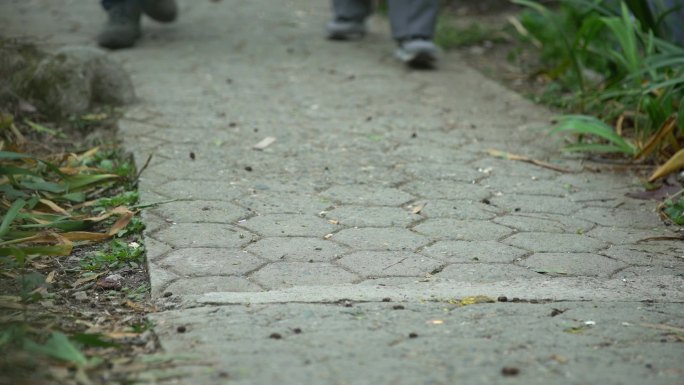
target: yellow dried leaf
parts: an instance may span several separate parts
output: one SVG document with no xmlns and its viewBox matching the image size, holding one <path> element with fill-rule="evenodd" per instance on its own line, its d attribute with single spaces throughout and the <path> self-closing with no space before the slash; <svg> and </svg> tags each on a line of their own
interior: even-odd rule
<svg viewBox="0 0 684 385">
<path fill-rule="evenodd" d="M 497 302 L 492 298 L 487 296 L 483 296 L 479 295 L 480 296 L 472 296 L 463 298 L 460 302 L 461 307 L 462 306 L 466 306 L 475 304 L 486 303 L 492 303 Z"/>
<path fill-rule="evenodd" d="M 649 182 L 652 182 L 660 178 L 667 176 L 672 173 L 684 167 L 684 148 L 676 153 L 664 164 L 660 167 L 653 173 L 649 179 Z"/>
</svg>

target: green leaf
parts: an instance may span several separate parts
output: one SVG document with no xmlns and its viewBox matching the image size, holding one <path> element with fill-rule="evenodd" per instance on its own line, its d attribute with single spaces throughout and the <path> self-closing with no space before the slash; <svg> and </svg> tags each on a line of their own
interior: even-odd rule
<svg viewBox="0 0 684 385">
<path fill-rule="evenodd" d="M 31 155 L 13 152 L 4 151 L 0 151 L 0 159 L 6 160 L 27 159 L 25 158 L 32 159 L 34 158 Z"/>
<path fill-rule="evenodd" d="M 21 248 L 13 247 L 0 247 L 0 256 L 14 256 L 19 262 L 21 258 L 24 258 L 28 255 L 57 256 L 66 256 L 70 254 L 73 249 L 73 245 L 63 244 L 50 246 L 23 247 Z"/>
<path fill-rule="evenodd" d="M 60 332 L 53 332 L 46 344 L 42 345 L 37 344 L 33 341 L 27 340 L 24 343 L 24 347 L 27 351 L 47 356 L 56 359 L 74 364 L 79 367 L 84 367 L 88 365 L 88 360 L 84 354 L 69 340 L 67 336 Z"/>
<path fill-rule="evenodd" d="M 636 147 L 632 144 L 628 142 L 616 133 L 613 128 L 595 117 L 580 115 L 568 115 L 560 118 L 557 127 L 552 130 L 550 134 L 556 134 L 566 132 L 577 134 L 585 134 L 596 136 L 604 139 L 611 143 L 615 147 L 619 148 L 621 152 L 630 155 L 635 155 L 637 151 Z"/>
<path fill-rule="evenodd" d="M 12 223 L 18 214 L 21 209 L 22 209 L 27 202 L 22 199 L 17 199 L 11 206 L 6 214 L 3 218 L 2 222 L 0 225 L 0 239 L 6 235 L 10 228 L 11 223 Z"/>
<path fill-rule="evenodd" d="M 85 221 L 73 220 L 60 220 L 52 222 L 42 224 L 29 224 L 18 226 L 18 227 L 23 229 L 42 228 L 48 228 L 57 229 L 65 231 L 78 231 L 86 229 L 90 227 L 89 223 Z"/>
<path fill-rule="evenodd" d="M 70 176 L 65 179 L 65 183 L 68 191 L 73 191 L 90 185 L 99 183 L 111 179 L 115 179 L 120 177 L 114 174 L 97 174 L 95 175 L 80 175 Z"/>
<path fill-rule="evenodd" d="M 119 345 L 110 341 L 105 340 L 101 334 L 90 334 L 85 333 L 81 334 L 77 334 L 71 337 L 72 340 L 77 342 L 83 345 L 94 347 L 105 347 L 103 348 L 112 347 L 118 347 Z"/>
<path fill-rule="evenodd" d="M 29 120 L 25 120 L 25 123 L 28 125 L 37 132 L 41 133 L 45 133 L 48 134 L 52 136 L 56 136 L 61 138 L 65 138 L 66 137 L 64 133 L 58 130 L 49 128 L 37 123 L 33 122 Z"/>
<path fill-rule="evenodd" d="M 28 169 L 23 168 L 19 167 L 9 166 L 1 166 L 0 169 L 0 175 L 25 175 L 38 176 L 40 175 Z"/>
</svg>

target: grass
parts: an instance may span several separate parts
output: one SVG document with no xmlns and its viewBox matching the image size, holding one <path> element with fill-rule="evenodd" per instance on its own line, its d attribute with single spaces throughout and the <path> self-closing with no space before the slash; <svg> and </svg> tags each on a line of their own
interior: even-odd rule
<svg viewBox="0 0 684 385">
<path fill-rule="evenodd" d="M 18 383 L 29 380 L 33 383 L 88 383 L 110 369 L 112 359 L 120 360 L 141 351 L 132 337 L 152 327 L 144 315 L 154 308 L 145 304 L 149 289 L 144 264 L 145 258 L 141 235 L 144 226 L 137 215 L 139 197 L 136 185 L 136 170 L 129 158 L 109 141 L 87 148 L 79 138 L 81 132 L 94 130 L 110 124 L 112 119 L 109 111 L 72 118 L 70 124 L 58 124 L 33 117 L 0 113 L 0 272 L 3 278 L 0 282 L 0 355 L 0 383 Z M 113 273 L 126 276 L 121 291 L 112 290 L 95 295 L 98 279 Z M 75 292 L 82 292 L 86 300 L 74 298 Z"/>
</svg>

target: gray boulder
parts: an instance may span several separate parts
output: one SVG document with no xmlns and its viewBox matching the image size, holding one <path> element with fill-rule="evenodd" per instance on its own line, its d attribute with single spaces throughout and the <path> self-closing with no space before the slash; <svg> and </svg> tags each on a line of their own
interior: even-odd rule
<svg viewBox="0 0 684 385">
<path fill-rule="evenodd" d="M 44 52 L 31 45 L 4 41 L 0 41 L 0 102 L 9 103 L 24 101 L 34 105 L 40 113 L 57 118 L 62 118 L 72 115 L 82 114 L 98 105 L 111 105 L 118 106 L 128 104 L 135 100 L 134 88 L 129 76 L 119 64 L 109 59 L 103 51 L 88 47 L 64 47 L 53 53 Z"/>
</svg>

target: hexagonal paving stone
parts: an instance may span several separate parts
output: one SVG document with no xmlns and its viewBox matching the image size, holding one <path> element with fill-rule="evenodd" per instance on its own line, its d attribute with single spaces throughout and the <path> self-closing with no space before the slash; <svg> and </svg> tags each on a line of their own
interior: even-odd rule
<svg viewBox="0 0 684 385">
<path fill-rule="evenodd" d="M 264 192 L 247 196 L 237 199 L 237 203 L 259 214 L 282 213 L 300 213 L 316 215 L 328 207 L 332 205 L 332 201 L 311 194 L 276 192 Z"/>
<path fill-rule="evenodd" d="M 258 285 L 243 277 L 227 276 L 214 276 L 210 277 L 183 278 L 174 282 L 167 287 L 163 292 L 169 292 L 175 295 L 198 295 L 213 292 L 254 292 L 264 290 Z"/>
<path fill-rule="evenodd" d="M 619 269 L 626 267 L 626 264 L 597 254 L 587 253 L 537 253 L 518 263 L 537 272 L 553 275 L 574 275 L 607 277 Z"/>
<path fill-rule="evenodd" d="M 249 215 L 248 211 L 240 207 L 228 202 L 216 201 L 205 201 L 197 200 L 195 201 L 180 201 L 165 203 L 153 209 L 154 213 L 167 220 L 178 223 L 233 223 L 240 219 Z"/>
<path fill-rule="evenodd" d="M 450 218 L 464 220 L 488 220 L 494 218 L 500 210 L 493 206 L 478 202 L 466 201 L 438 200 L 431 200 L 426 203 L 420 213 L 430 218 Z"/>
<path fill-rule="evenodd" d="M 176 248 L 187 247 L 223 247 L 235 249 L 240 247 L 249 242 L 252 238 L 252 234 L 245 230 L 228 225 L 222 224 L 212 224 L 180 223 L 161 230 L 155 234 L 155 238 L 168 244 Z"/>
<path fill-rule="evenodd" d="M 359 274 L 365 277 L 411 276 L 418 277 L 431 272 L 439 267 L 444 263 L 421 255 L 403 252 L 361 251 L 345 256 L 338 261 L 338 263 Z"/>
<path fill-rule="evenodd" d="M 611 209 L 595 207 L 587 208 L 581 210 L 577 212 L 576 217 L 596 223 L 604 226 L 648 229 L 662 227 L 662 222 L 656 212 L 650 207 L 639 210 L 631 210 Z"/>
<path fill-rule="evenodd" d="M 640 240 L 653 237 L 669 237 L 676 236 L 676 233 L 664 227 L 645 230 L 646 229 L 634 229 L 626 228 L 597 226 L 597 227 L 586 233 L 587 236 L 604 241 L 612 243 L 617 245 L 622 244 L 635 244 Z"/>
<path fill-rule="evenodd" d="M 372 228 L 346 229 L 332 236 L 334 240 L 350 246 L 356 249 L 365 250 L 414 250 L 428 243 L 429 239 L 427 237 L 417 234 L 406 229 L 392 228 Z"/>
<path fill-rule="evenodd" d="M 475 220 L 465 221 L 446 218 L 439 218 L 437 219 L 430 219 L 414 228 L 416 232 L 427 235 L 434 238 L 441 239 L 478 240 L 496 240 L 504 236 L 511 234 L 515 231 L 505 226 L 495 224 L 488 221 L 477 221 Z"/>
<path fill-rule="evenodd" d="M 411 195 L 395 188 L 371 186 L 367 185 L 344 185 L 332 187 L 320 194 L 323 196 L 339 202 L 349 204 L 359 204 L 383 206 L 397 206 L 407 202 L 413 199 Z"/>
<path fill-rule="evenodd" d="M 511 262 L 529 253 L 524 250 L 494 241 L 441 241 L 424 249 L 422 253 L 431 257 L 453 263 L 478 261 L 483 262 Z"/>
<path fill-rule="evenodd" d="M 294 214 L 269 214 L 266 215 L 254 217 L 242 223 L 243 226 L 265 236 L 283 236 L 322 237 L 338 228 L 338 226 L 331 224 L 326 220 L 314 215 Z"/>
<path fill-rule="evenodd" d="M 239 251 L 220 248 L 186 248 L 172 251 L 160 264 L 164 267 L 169 267 L 182 274 L 188 276 L 236 275 L 243 275 L 265 263 L 259 258 L 244 251 Z"/>
<path fill-rule="evenodd" d="M 583 233 L 588 231 L 595 225 L 590 222 L 578 219 L 571 215 L 541 214 L 529 214 L 525 215 L 509 215 L 498 217 L 493 220 L 496 223 L 510 227 L 522 232 L 544 232 L 567 233 Z"/>
<path fill-rule="evenodd" d="M 459 181 L 469 183 L 478 180 L 484 176 L 483 174 L 469 166 L 464 166 L 459 163 L 455 164 L 451 163 L 417 162 L 413 162 L 406 166 L 406 171 L 417 178 L 428 181 L 433 181 L 442 179 L 447 180 Z"/>
<path fill-rule="evenodd" d="M 564 197 L 573 191 L 571 187 L 564 185 L 552 180 L 538 179 L 534 179 L 529 177 L 521 176 L 516 177 L 507 175 L 493 175 L 480 184 L 493 191 L 499 191 L 505 194 L 514 195 L 524 194 L 533 195 L 538 195 L 542 194 L 545 196 L 553 195 L 559 197 Z"/>
<path fill-rule="evenodd" d="M 274 261 L 278 260 L 307 262 L 312 261 L 329 261 L 346 252 L 348 248 L 329 241 L 318 238 L 290 237 L 270 237 L 259 241 L 248 246 L 246 250 L 267 259 Z"/>
<path fill-rule="evenodd" d="M 195 181 L 177 180 L 155 187 L 153 192 L 172 198 L 207 200 L 220 200 L 227 201 L 232 200 L 243 195 L 246 192 L 227 181 Z"/>
<path fill-rule="evenodd" d="M 510 264 L 463 263 L 449 265 L 435 277 L 450 279 L 462 282 L 485 283 L 489 283 L 516 279 L 521 278 L 543 278 L 540 274 L 522 267 Z"/>
<path fill-rule="evenodd" d="M 589 237 L 585 235 L 571 234 L 545 233 L 520 233 L 507 238 L 504 243 L 534 252 L 593 252 L 607 247 L 606 243 Z"/>
<path fill-rule="evenodd" d="M 348 272 L 340 267 L 325 263 L 289 262 L 276 262 L 266 266 L 252 275 L 253 279 L 263 285 L 271 289 L 275 289 L 296 286 L 327 285 L 347 283 L 351 283 L 359 278 L 355 275 Z"/>
<path fill-rule="evenodd" d="M 530 213 L 549 213 L 562 214 L 566 215 L 578 210 L 581 206 L 572 202 L 566 198 L 547 196 L 540 196 L 512 194 L 505 193 L 501 196 L 497 196 L 491 199 L 491 203 L 509 212 Z M 579 214 L 577 217 L 582 218 Z"/>
<path fill-rule="evenodd" d="M 458 200 L 479 201 L 490 196 L 491 193 L 484 187 L 466 182 L 439 180 L 434 181 L 414 181 L 402 186 L 402 190 L 406 191 L 426 199 L 439 199 Z"/>
<path fill-rule="evenodd" d="M 353 206 L 341 206 L 327 213 L 326 218 L 339 221 L 340 225 L 348 227 L 390 227 L 395 226 L 400 227 L 404 227 L 417 220 L 421 219 L 421 216 L 401 208 L 391 207 L 375 207 Z"/>
</svg>

